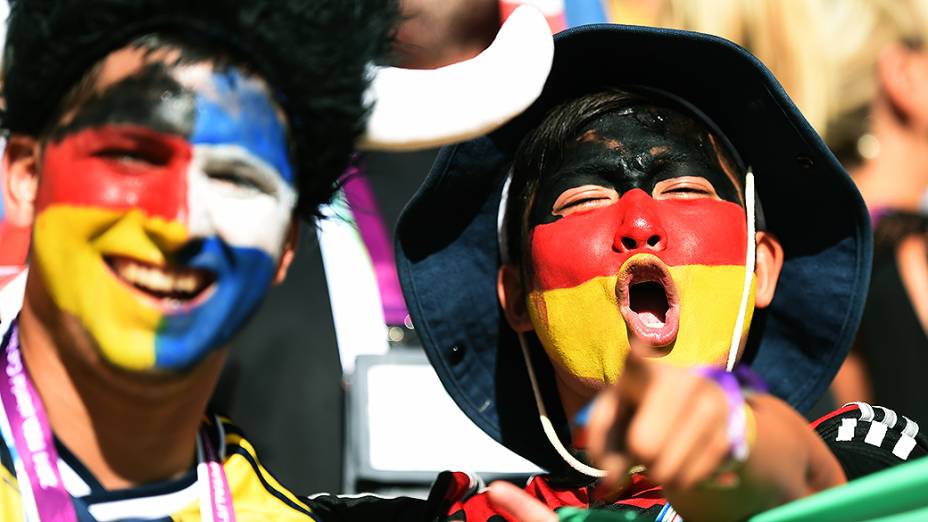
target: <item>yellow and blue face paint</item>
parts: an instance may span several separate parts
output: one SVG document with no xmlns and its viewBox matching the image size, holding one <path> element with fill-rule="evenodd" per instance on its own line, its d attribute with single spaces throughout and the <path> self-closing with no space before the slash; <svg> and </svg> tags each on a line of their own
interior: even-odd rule
<svg viewBox="0 0 928 522">
<path fill-rule="evenodd" d="M 56 306 L 79 320 L 109 362 L 125 369 L 179 371 L 196 364 L 209 352 L 227 343 L 260 304 L 274 277 L 284 247 L 296 198 L 294 174 L 288 156 L 286 127 L 263 82 L 233 69 L 214 71 L 208 64 L 170 67 L 157 64 L 107 88 L 55 134 L 44 154 L 38 200 L 33 259 Z M 140 78 L 158 89 L 139 88 Z"/>
</svg>

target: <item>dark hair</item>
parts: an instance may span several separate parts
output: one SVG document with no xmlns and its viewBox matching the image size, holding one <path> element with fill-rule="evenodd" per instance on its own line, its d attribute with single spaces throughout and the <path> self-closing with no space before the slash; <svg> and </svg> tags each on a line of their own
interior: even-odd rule
<svg viewBox="0 0 928 522">
<path fill-rule="evenodd" d="M 291 141 L 291 159 L 297 174 L 298 212 L 307 220 L 318 215 L 318 206 L 330 199 L 338 179 L 348 165 L 355 141 L 363 131 L 368 110 L 364 95 L 369 83 L 369 65 L 383 61 L 389 48 L 397 10 L 393 0 L 12 0 L 4 63 L 4 94 L 7 108 L 1 123 L 7 131 L 39 137 L 60 114 L 66 98 L 95 75 L 94 66 L 112 51 L 136 42 L 149 47 L 156 44 L 145 35 L 153 35 L 182 51 L 186 60 L 239 64 L 266 80 L 288 119 Z"/>
<path fill-rule="evenodd" d="M 527 217 L 532 208 L 536 191 L 541 180 L 558 169 L 567 149 L 594 121 L 607 114 L 643 106 L 668 108 L 687 116 L 691 123 L 698 125 L 721 144 L 715 149 L 721 160 L 741 169 L 741 161 L 726 140 L 706 118 L 680 102 L 650 91 L 640 92 L 616 88 L 576 98 L 557 106 L 550 111 L 539 126 L 535 128 L 523 138 L 514 154 L 504 224 L 508 260 L 515 262 L 521 260 Z"/>
</svg>

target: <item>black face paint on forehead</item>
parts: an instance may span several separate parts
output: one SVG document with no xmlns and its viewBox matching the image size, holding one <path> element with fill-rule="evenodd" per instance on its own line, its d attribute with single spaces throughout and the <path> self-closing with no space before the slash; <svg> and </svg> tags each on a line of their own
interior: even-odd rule
<svg viewBox="0 0 928 522">
<path fill-rule="evenodd" d="M 703 125 L 692 118 L 670 108 L 639 105 L 604 115 L 588 124 L 574 141 L 566 147 L 559 165 L 540 180 L 529 217 L 529 227 L 556 221 L 560 217 L 552 214 L 553 204 L 565 190 L 585 185 L 598 185 L 615 189 L 620 195 L 637 188 L 651 195 L 656 184 L 667 179 L 686 176 L 701 177 L 710 182 L 721 199 L 742 205 L 739 187 L 732 180 L 743 175 L 734 171 L 735 162 Z"/>
<path fill-rule="evenodd" d="M 188 137 L 193 131 L 196 106 L 195 94 L 183 86 L 171 75 L 169 67 L 161 63 L 145 65 L 141 70 L 122 79 L 99 92 L 95 92 L 79 105 L 75 114 L 70 121 L 53 129 L 51 133 L 51 140 L 56 141 L 81 130 L 108 125 L 130 125 L 144 127 L 160 132 Z"/>
</svg>

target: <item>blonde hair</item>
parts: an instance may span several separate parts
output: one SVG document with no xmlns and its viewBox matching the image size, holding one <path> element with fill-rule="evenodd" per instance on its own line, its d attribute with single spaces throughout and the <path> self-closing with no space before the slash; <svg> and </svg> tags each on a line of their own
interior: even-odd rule
<svg viewBox="0 0 928 522">
<path fill-rule="evenodd" d="M 868 117 L 872 101 L 878 92 L 877 63 L 882 52 L 890 44 L 900 44 L 915 48 L 922 46 L 928 33 L 928 0 L 818 0 L 817 4 L 822 12 L 821 29 L 828 59 L 826 71 L 831 77 L 831 99 L 825 134 L 826 140 L 842 161 L 854 163 L 860 160 L 857 142 L 869 129 Z"/>
<path fill-rule="evenodd" d="M 811 2 L 796 0 L 606 0 L 605 5 L 610 21 L 689 30 L 711 34 L 725 38 L 743 46 L 768 66 L 809 121 L 820 133 L 824 130 L 828 113 L 828 94 L 830 89 L 820 71 L 824 58 L 819 31 L 815 30 L 818 12 Z"/>
</svg>

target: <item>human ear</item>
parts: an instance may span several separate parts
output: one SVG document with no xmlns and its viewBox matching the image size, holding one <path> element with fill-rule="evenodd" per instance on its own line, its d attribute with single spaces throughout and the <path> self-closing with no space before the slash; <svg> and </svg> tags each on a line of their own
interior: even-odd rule
<svg viewBox="0 0 928 522">
<path fill-rule="evenodd" d="M 295 256 L 299 235 L 299 222 L 297 217 L 293 216 L 291 219 L 280 258 L 278 262 L 278 266 L 273 281 L 273 285 L 279 285 L 284 281 Z"/>
<path fill-rule="evenodd" d="M 2 169 L 2 190 L 5 218 L 9 224 L 20 227 L 30 227 L 34 217 L 38 182 L 40 149 L 38 141 L 31 137 L 15 134 L 10 136 L 3 154 Z"/>
<path fill-rule="evenodd" d="M 883 94 L 892 108 L 908 122 L 915 125 L 919 128 L 928 129 L 928 60 L 928 53 L 917 49 L 912 49 L 900 44 L 892 44 L 882 51 L 877 62 L 877 76 Z"/>
<path fill-rule="evenodd" d="M 521 272 L 518 266 L 511 264 L 505 264 L 499 269 L 497 287 L 498 297 L 508 323 L 517 332 L 528 332 L 534 329 L 527 307 L 525 291 L 522 282 Z"/>
<path fill-rule="evenodd" d="M 755 234 L 756 246 L 755 275 L 756 280 L 755 293 L 755 307 L 761 309 L 766 307 L 772 302 L 775 292 L 777 282 L 783 265 L 784 255 L 780 242 L 770 232 L 760 231 Z"/>
</svg>

